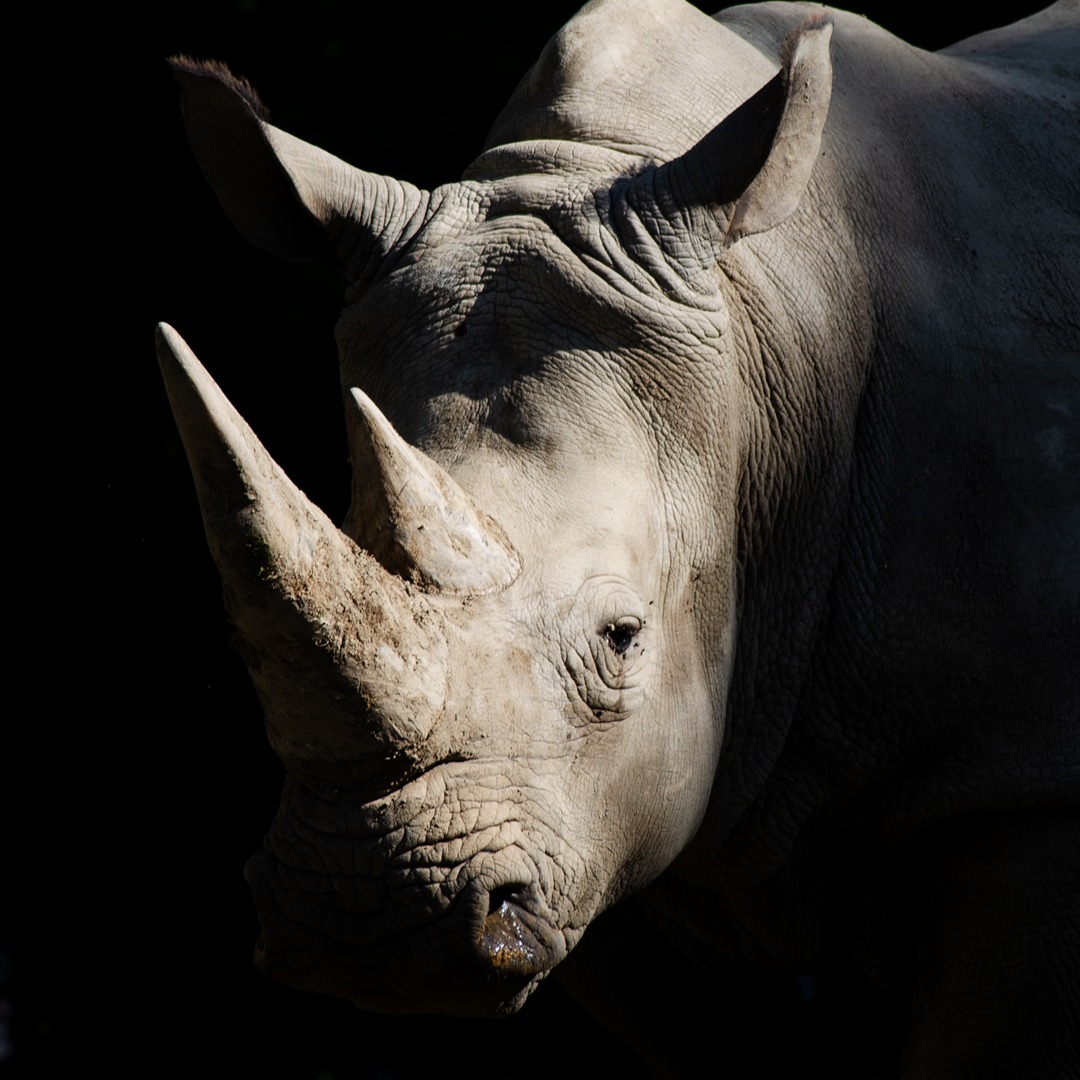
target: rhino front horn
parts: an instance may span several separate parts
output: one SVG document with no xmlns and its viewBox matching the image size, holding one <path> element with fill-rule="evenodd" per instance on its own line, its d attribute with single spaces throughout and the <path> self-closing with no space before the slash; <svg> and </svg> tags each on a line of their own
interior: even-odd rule
<svg viewBox="0 0 1080 1080">
<path fill-rule="evenodd" d="M 398 759 L 413 757 L 443 709 L 446 694 L 447 648 L 441 617 L 371 555 L 357 548 L 287 477 L 177 333 L 165 324 L 158 328 L 158 354 L 174 415 L 194 476 L 209 545 L 223 580 L 226 606 L 237 631 L 241 650 L 263 705 L 270 741 L 286 765 L 336 782 L 380 773 Z"/>
<path fill-rule="evenodd" d="M 358 544 L 375 555 L 388 570 L 438 591 L 462 594 L 494 592 L 512 583 L 520 569 L 519 559 L 501 529 L 475 506 L 472 499 L 439 465 L 404 440 L 366 394 L 351 387 L 347 402 L 347 426 L 353 469 L 353 499 L 343 528 Z"/>
</svg>

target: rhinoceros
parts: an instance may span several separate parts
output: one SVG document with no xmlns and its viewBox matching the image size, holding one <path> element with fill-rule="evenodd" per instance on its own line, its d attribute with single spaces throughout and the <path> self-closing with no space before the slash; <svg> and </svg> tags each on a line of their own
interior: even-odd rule
<svg viewBox="0 0 1080 1080">
<path fill-rule="evenodd" d="M 227 214 L 250 241 L 284 257 L 337 264 L 348 288 L 336 336 L 353 477 L 351 505 L 339 528 L 288 479 L 175 331 L 161 327 L 158 352 L 237 636 L 287 777 L 279 814 L 247 873 L 262 924 L 256 963 L 274 978 L 383 1012 L 514 1013 L 553 970 L 661 1074 L 682 1075 L 688 1041 L 644 1021 L 685 986 L 697 1015 L 723 1009 L 700 990 L 759 972 L 852 970 L 903 995 L 911 1013 L 902 1076 L 1076 1076 L 1080 1003 L 1080 297 L 1079 7 L 1073 0 L 932 55 L 907 45 L 860 17 L 803 4 L 762 3 L 707 16 L 677 0 L 592 0 L 542 51 L 461 180 L 430 191 L 356 168 L 270 124 L 251 87 L 217 64 L 175 60 L 188 141 Z"/>
</svg>

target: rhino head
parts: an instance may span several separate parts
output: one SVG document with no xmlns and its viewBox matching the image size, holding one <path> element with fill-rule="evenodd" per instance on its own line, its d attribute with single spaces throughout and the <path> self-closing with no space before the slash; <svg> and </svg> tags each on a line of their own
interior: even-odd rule
<svg viewBox="0 0 1080 1080">
<path fill-rule="evenodd" d="M 815 160 L 829 98 L 828 22 L 816 17 L 788 39 L 777 59 L 688 7 L 642 0 L 629 18 L 625 4 L 592 3 L 552 41 L 494 126 L 487 148 L 461 181 L 430 192 L 356 169 L 268 124 L 249 89 L 218 66 L 176 61 L 188 137 L 203 170 L 235 224 L 254 242 L 287 258 L 328 258 L 342 267 L 348 291 L 337 334 L 354 481 L 350 511 L 339 529 L 291 483 L 173 329 L 159 330 L 159 355 L 243 656 L 264 708 L 269 739 L 288 772 L 279 815 L 247 871 L 262 923 L 256 961 L 267 973 L 301 988 L 341 995 L 368 1009 L 491 1015 L 516 1010 L 602 911 L 657 878 L 691 840 L 702 821 L 725 736 L 725 710 L 736 643 L 751 421 L 740 354 L 743 303 L 719 265 L 736 240 L 777 226 L 796 210 Z M 695 59 L 721 42 L 737 62 L 703 76 Z M 659 103 L 644 90 L 665 69 L 670 91 Z"/>
</svg>

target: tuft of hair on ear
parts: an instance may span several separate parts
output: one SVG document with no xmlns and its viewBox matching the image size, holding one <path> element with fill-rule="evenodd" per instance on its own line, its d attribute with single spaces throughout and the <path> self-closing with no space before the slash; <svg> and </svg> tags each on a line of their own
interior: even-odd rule
<svg viewBox="0 0 1080 1080">
<path fill-rule="evenodd" d="M 832 14 L 828 9 L 824 9 L 809 16 L 791 32 L 787 36 L 781 44 L 779 58 L 781 71 L 786 78 L 790 76 L 790 69 L 793 65 L 796 51 L 804 35 L 833 24 Z"/>
<path fill-rule="evenodd" d="M 250 83 L 242 77 L 233 74 L 224 63 L 214 60 L 199 61 L 181 53 L 168 58 L 167 62 L 174 76 L 185 75 L 201 78 L 211 78 L 222 84 L 245 101 L 256 118 L 264 122 L 269 122 L 269 112 Z"/>
</svg>

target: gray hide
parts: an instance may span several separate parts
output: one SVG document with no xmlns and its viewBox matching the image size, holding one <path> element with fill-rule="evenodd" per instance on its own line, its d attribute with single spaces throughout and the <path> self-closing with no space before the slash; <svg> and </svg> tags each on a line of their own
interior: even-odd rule
<svg viewBox="0 0 1080 1080">
<path fill-rule="evenodd" d="M 266 123 L 249 90 L 218 67 L 177 63 L 188 139 L 224 208 L 250 240 L 285 257 L 330 259 L 348 282 L 337 338 L 355 487 L 340 530 L 287 479 L 173 329 L 162 328 L 159 353 L 233 621 L 287 779 L 278 818 L 247 871 L 261 919 L 259 966 L 297 987 L 344 996 L 366 1009 L 492 1015 L 514 1012 L 553 969 L 661 1072 L 682 1075 L 696 1048 L 645 1022 L 677 983 L 659 975 L 666 949 L 689 989 L 749 968 L 809 972 L 848 968 L 896 991 L 911 1014 L 903 1077 L 1075 1077 L 1080 1007 L 1080 450 L 1078 3 L 1073 0 L 932 55 L 907 46 L 860 17 L 800 4 L 758 4 L 707 17 L 676 0 L 594 0 L 545 47 L 462 180 L 430 192 L 352 167 Z M 719 997 L 684 1014 L 723 1016 Z M 589 925 L 621 900 L 624 916 Z"/>
</svg>

